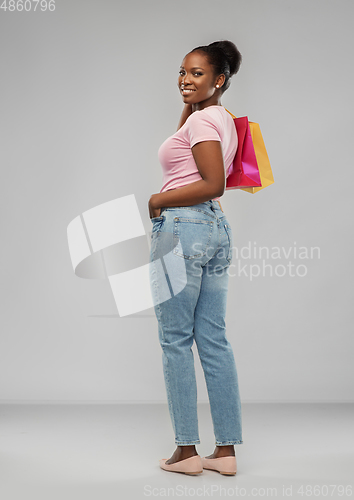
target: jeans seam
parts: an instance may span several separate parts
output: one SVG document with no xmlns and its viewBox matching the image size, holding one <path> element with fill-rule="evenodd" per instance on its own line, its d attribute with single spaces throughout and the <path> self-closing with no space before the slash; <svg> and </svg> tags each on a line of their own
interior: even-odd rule
<svg viewBox="0 0 354 500">
<path fill-rule="evenodd" d="M 220 229 L 219 220 L 217 217 L 218 234 L 218 243 L 216 247 L 216 249 L 214 253 L 208 261 L 208 262 L 213 259 L 219 250 L 220 240 Z M 204 267 L 207 263 L 203 266 Z"/>
<path fill-rule="evenodd" d="M 198 439 L 199 440 L 187 441 L 183 441 L 175 440 L 175 444 L 179 446 L 180 446 L 187 445 L 185 446 L 191 445 L 195 445 L 200 444 L 200 440 Z"/>
<path fill-rule="evenodd" d="M 231 237 L 227 229 L 228 228 L 229 228 L 231 233 L 231 228 L 229 224 L 225 224 L 223 227 L 225 228 L 226 233 L 228 237 L 229 243 L 229 253 L 226 259 L 229 263 L 230 264 L 231 264 L 232 258 L 232 244 Z M 229 256 L 230 254 L 230 258 Z"/>
<path fill-rule="evenodd" d="M 238 444 L 243 444 L 243 440 L 232 440 L 230 441 L 219 442 L 217 441 L 214 443 L 218 446 L 222 446 Z"/>
</svg>

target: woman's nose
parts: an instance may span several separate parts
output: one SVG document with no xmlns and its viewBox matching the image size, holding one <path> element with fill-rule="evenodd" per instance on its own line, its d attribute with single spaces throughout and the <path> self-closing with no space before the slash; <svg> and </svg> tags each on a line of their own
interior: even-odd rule
<svg viewBox="0 0 354 500">
<path fill-rule="evenodd" d="M 188 84 L 190 83 L 189 78 L 187 75 L 184 75 L 182 78 L 181 84 Z"/>
</svg>

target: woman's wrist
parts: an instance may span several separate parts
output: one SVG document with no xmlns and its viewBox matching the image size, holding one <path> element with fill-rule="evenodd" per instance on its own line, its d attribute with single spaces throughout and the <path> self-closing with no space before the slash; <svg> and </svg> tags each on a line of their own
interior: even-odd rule
<svg viewBox="0 0 354 500">
<path fill-rule="evenodd" d="M 163 206 L 159 203 L 159 193 L 157 193 L 151 195 L 148 204 L 149 214 L 150 218 L 159 216 L 161 212 L 160 208 Z"/>
<path fill-rule="evenodd" d="M 149 206 L 153 209 L 155 209 L 162 208 L 162 206 L 163 205 L 159 204 L 159 199 L 160 193 L 154 193 L 156 194 L 152 194 L 149 201 Z"/>
</svg>

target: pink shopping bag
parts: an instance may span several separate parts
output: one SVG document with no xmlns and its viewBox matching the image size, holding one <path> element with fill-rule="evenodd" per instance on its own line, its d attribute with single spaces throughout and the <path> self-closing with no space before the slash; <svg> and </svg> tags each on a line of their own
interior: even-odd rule
<svg viewBox="0 0 354 500">
<path fill-rule="evenodd" d="M 248 117 L 233 117 L 238 137 L 238 148 L 233 163 L 229 169 L 229 174 L 226 180 L 226 185 L 225 189 L 233 189 L 251 187 L 261 187 L 262 185 L 257 160 L 253 143 L 251 133 Z"/>
</svg>

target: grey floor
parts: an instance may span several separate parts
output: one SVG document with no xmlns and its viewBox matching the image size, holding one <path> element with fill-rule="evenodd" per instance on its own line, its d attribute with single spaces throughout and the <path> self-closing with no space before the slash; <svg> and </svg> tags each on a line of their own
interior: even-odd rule
<svg viewBox="0 0 354 500">
<path fill-rule="evenodd" d="M 317 498 L 344 499 L 353 497 L 354 469 L 354 404 L 250 404 L 242 403 L 244 444 L 235 446 L 238 468 L 237 476 L 226 477 L 212 471 L 205 471 L 199 477 L 163 471 L 159 468 L 158 459 L 172 456 L 175 446 L 167 405 L 7 405 L 0 405 L 0 500 L 6 500 L 59 500 L 83 499 L 118 500 L 123 494 L 126 499 L 161 498 L 238 498 L 242 497 L 263 498 L 287 498 L 296 499 Z M 210 454 L 214 449 L 214 438 L 208 404 L 200 404 L 198 409 L 201 444 L 196 448 L 201 456 Z"/>
</svg>

